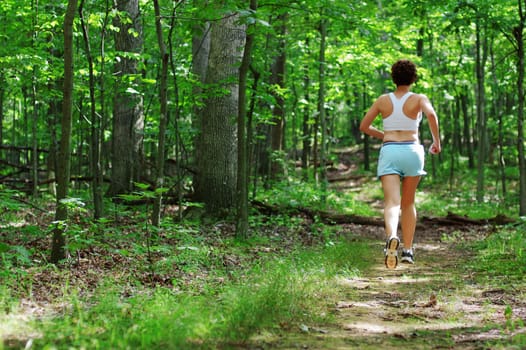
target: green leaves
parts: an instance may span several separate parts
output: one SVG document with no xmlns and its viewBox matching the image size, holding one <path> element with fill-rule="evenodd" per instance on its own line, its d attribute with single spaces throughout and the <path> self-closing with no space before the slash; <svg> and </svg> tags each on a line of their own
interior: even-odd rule
<svg viewBox="0 0 526 350">
<path fill-rule="evenodd" d="M 166 188 L 156 188 L 155 190 L 151 190 L 151 185 L 144 183 L 135 183 L 135 185 L 140 191 L 135 191 L 129 194 L 121 194 L 117 196 L 124 200 L 129 202 L 138 201 L 146 199 L 153 199 L 160 195 L 165 193 L 170 189 Z"/>
</svg>

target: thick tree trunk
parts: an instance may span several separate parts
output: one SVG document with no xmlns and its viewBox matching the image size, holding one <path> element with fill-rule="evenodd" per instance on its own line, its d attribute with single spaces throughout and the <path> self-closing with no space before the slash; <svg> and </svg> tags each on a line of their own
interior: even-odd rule
<svg viewBox="0 0 526 350">
<path fill-rule="evenodd" d="M 192 47 L 192 73 L 199 79 L 199 84 L 194 85 L 192 93 L 194 102 L 193 103 L 193 110 L 194 118 L 192 119 L 192 123 L 195 130 L 201 131 L 201 127 L 203 116 L 203 107 L 201 106 L 204 99 L 203 90 L 202 86 L 205 84 L 207 76 L 207 68 L 210 52 L 210 41 L 211 37 L 210 32 L 211 27 L 209 22 L 202 23 L 198 21 L 195 21 L 193 26 Z M 194 140 L 195 147 L 195 153 L 196 159 L 200 159 L 198 143 L 199 145 L 199 134 L 197 134 Z M 194 0 L 194 8 L 204 8 L 207 2 L 206 0 Z"/>
<path fill-rule="evenodd" d="M 234 209 L 237 180 L 236 176 L 237 166 L 237 138 L 236 117 L 238 113 L 238 76 L 242 50 L 239 49 L 245 45 L 245 32 L 238 23 L 238 16 L 230 14 L 211 25 L 210 51 L 206 76 L 206 85 L 215 91 L 210 91 L 203 111 L 197 145 L 197 173 L 194 179 L 195 193 L 198 200 L 204 203 L 208 214 L 224 214 Z"/>
<path fill-rule="evenodd" d="M 138 61 L 134 58 L 130 58 L 125 55 L 117 55 L 115 67 L 116 84 L 113 109 L 112 159 L 111 186 L 107 193 L 111 196 L 130 192 L 133 188 L 134 182 L 140 182 L 142 177 L 143 159 L 143 134 L 144 128 L 143 99 L 139 91 L 140 79 L 136 77 L 140 74 L 138 67 Z M 136 54 L 141 53 L 143 45 L 143 36 L 139 10 L 139 0 L 117 0 L 117 10 L 130 16 L 126 21 L 118 19 L 116 25 L 121 29 L 115 33 L 115 46 L 117 51 Z"/>
<path fill-rule="evenodd" d="M 65 258 L 65 238 L 64 231 L 66 226 L 63 223 L 67 220 L 68 214 L 67 206 L 62 202 L 67 198 L 69 185 L 70 174 L 71 152 L 72 109 L 73 107 L 73 23 L 77 6 L 77 0 L 69 0 L 64 22 L 64 77 L 62 118 L 61 127 L 61 137 L 58 162 L 57 177 L 57 193 L 55 218 L 56 224 L 53 233 L 51 256 L 51 262 L 56 264 L 61 260 Z"/>
</svg>

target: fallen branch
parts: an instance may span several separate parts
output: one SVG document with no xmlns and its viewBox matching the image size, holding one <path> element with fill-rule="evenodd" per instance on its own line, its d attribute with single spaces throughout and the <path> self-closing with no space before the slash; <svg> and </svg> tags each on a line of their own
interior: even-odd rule
<svg viewBox="0 0 526 350">
<path fill-rule="evenodd" d="M 510 224 L 516 221 L 501 214 L 496 215 L 494 218 L 482 219 L 473 219 L 463 216 L 449 212 L 446 217 L 422 217 L 421 220 L 423 222 L 436 224 L 447 225 L 467 225 L 465 224 L 474 225 L 503 225 Z"/>
<path fill-rule="evenodd" d="M 305 215 L 311 219 L 318 219 L 327 224 L 353 224 L 375 226 L 384 226 L 384 222 L 383 218 L 362 216 L 350 214 L 342 214 L 300 207 L 281 207 L 272 205 L 258 201 L 253 201 L 251 205 L 265 215 L 287 214 L 301 214 Z M 493 218 L 485 219 L 472 219 L 465 216 L 462 216 L 449 212 L 446 217 L 422 217 L 417 225 L 431 224 L 452 226 L 473 225 L 503 225 L 515 222 L 515 220 L 499 214 Z"/>
<path fill-rule="evenodd" d="M 337 214 L 319 210 L 314 210 L 301 207 L 281 207 L 272 205 L 259 201 L 253 201 L 251 205 L 265 215 L 274 215 L 287 213 L 292 214 L 301 214 L 305 215 L 311 219 L 318 219 L 327 224 L 354 224 L 378 226 L 384 226 L 383 219 L 355 215 L 343 214 Z"/>
</svg>

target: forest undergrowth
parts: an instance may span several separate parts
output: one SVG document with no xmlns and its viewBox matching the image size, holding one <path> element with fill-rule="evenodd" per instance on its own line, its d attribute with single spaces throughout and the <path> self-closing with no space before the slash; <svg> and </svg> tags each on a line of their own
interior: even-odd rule
<svg viewBox="0 0 526 350">
<path fill-rule="evenodd" d="M 20 201 L 15 193 L 4 191 L 0 250 L 1 262 L 0 279 L 0 349 L 231 349 L 359 349 L 409 345 L 413 348 L 519 349 L 526 347 L 526 285 L 525 222 L 517 218 L 507 225 L 419 223 L 417 242 L 417 264 L 388 272 L 382 265 L 382 228 L 374 225 L 332 224 L 297 209 L 304 206 L 318 209 L 319 191 L 291 180 L 265 194 L 268 204 L 282 208 L 282 214 L 265 215 L 255 212 L 251 214 L 251 237 L 244 240 L 237 239 L 232 222 L 174 221 L 176 207 L 166 207 L 162 228 L 155 229 L 148 224 L 148 207 L 115 205 L 106 219 L 94 222 L 79 198 L 68 226 L 68 258 L 59 266 L 48 264 L 52 210 L 45 199 L 36 204 Z M 343 214 L 379 216 L 381 193 L 375 180 L 362 175 L 332 183 L 325 209 Z M 454 198 L 452 193 L 437 195 L 436 185 L 428 184 L 422 188 L 418 199 L 422 217 L 433 217 L 451 211 L 479 219 L 495 215 L 494 205 L 474 206 L 467 197 Z"/>
</svg>

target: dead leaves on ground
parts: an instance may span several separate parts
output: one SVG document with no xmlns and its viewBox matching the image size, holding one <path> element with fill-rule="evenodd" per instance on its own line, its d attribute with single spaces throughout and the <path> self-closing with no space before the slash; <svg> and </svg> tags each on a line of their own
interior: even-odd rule
<svg viewBox="0 0 526 350">
<path fill-rule="evenodd" d="M 385 290 L 386 286 L 384 278 L 370 279 L 365 279 L 348 279 L 339 282 L 358 294 L 351 293 L 352 300 L 345 300 L 339 301 L 335 304 L 334 309 L 337 313 L 346 314 L 343 318 L 354 320 L 343 326 L 344 330 L 353 332 L 382 333 L 399 333 L 398 329 L 396 325 L 403 319 L 413 319 L 425 323 L 429 323 L 433 320 L 444 318 L 446 317 L 445 312 L 442 310 L 436 293 L 432 293 L 421 300 L 411 300 L 412 296 L 399 291 L 395 291 Z"/>
</svg>

